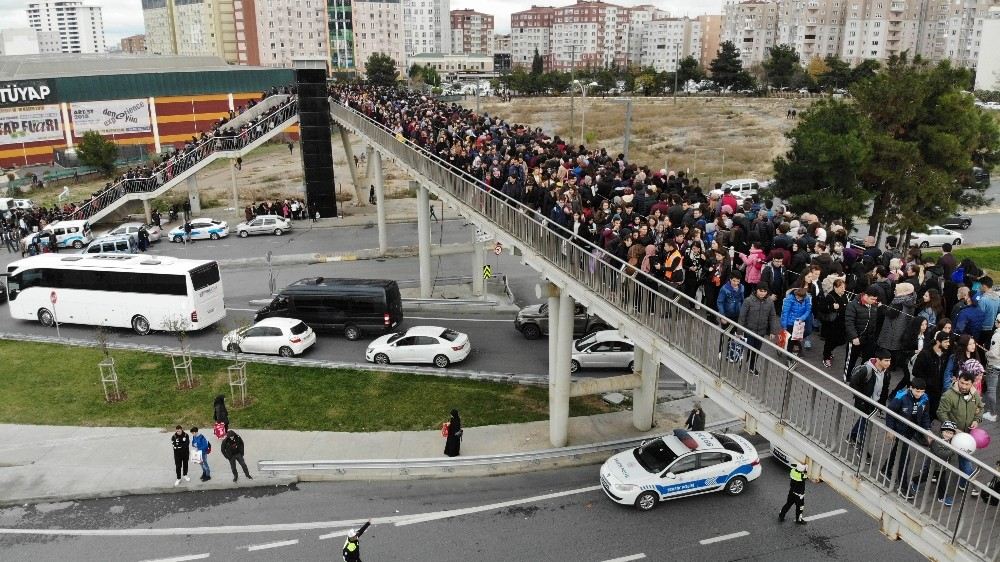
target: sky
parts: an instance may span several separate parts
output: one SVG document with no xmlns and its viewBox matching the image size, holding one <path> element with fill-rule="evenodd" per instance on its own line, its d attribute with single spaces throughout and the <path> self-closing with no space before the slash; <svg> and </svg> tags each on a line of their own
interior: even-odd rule
<svg viewBox="0 0 1000 562">
<path fill-rule="evenodd" d="M 140 0 L 84 0 L 84 4 L 101 6 L 105 29 L 106 41 L 109 46 L 117 44 L 121 38 L 131 35 L 144 33 Z M 498 33 L 505 33 L 510 30 L 510 13 L 527 9 L 533 5 L 550 6 L 563 6 L 571 4 L 576 0 L 451 0 L 451 9 L 464 9 L 469 8 L 495 16 L 495 28 Z M 675 16 L 693 16 L 710 13 L 721 13 L 723 0 L 611 0 L 610 3 L 627 6 L 642 4 L 651 4 L 670 12 Z M 0 28 L 27 27 L 27 18 L 25 10 L 29 0 L 0 0 Z"/>
</svg>

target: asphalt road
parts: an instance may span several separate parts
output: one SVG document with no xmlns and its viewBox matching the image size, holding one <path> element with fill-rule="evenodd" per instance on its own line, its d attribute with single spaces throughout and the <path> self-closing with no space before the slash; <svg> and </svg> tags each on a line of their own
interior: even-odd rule
<svg viewBox="0 0 1000 562">
<path fill-rule="evenodd" d="M 364 519 L 375 518 L 375 523 L 361 540 L 364 561 L 392 560 L 463 561 L 555 560 L 606 561 L 643 554 L 645 560 L 736 560 L 799 561 L 820 559 L 897 561 L 924 559 L 902 541 L 891 542 L 879 533 L 877 522 L 855 508 L 822 483 L 808 485 L 806 516 L 822 516 L 803 526 L 777 522 L 776 514 L 787 494 L 787 471 L 772 460 L 763 460 L 764 473 L 740 498 L 714 494 L 672 501 L 647 514 L 612 503 L 598 487 L 597 466 L 488 478 L 355 483 L 306 483 L 290 487 L 132 497 L 0 509 L 0 551 L 5 560 L 61 561 L 221 560 L 338 560 L 346 531 Z M 9 534 L 7 528 L 101 530 L 92 536 L 29 535 Z M 420 514 L 420 521 L 397 525 Z M 443 510 L 464 510 L 447 515 Z"/>
</svg>

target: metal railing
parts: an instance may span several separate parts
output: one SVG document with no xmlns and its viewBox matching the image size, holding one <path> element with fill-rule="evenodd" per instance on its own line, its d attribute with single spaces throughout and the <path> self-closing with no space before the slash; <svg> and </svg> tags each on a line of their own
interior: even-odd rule
<svg viewBox="0 0 1000 562">
<path fill-rule="evenodd" d="M 333 100 L 331 104 L 332 118 L 371 140 L 401 163 L 491 223 L 494 228 L 513 237 L 547 263 L 573 278 L 578 284 L 679 351 L 746 401 L 748 413 L 767 413 L 778 419 L 785 427 L 828 451 L 847 472 L 853 472 L 887 494 L 895 494 L 899 487 L 878 474 L 884 463 L 888 465 L 891 452 L 908 460 L 897 460 L 891 468 L 899 473 L 909 493 L 909 482 L 915 477 L 919 489 L 914 497 L 896 503 L 907 516 L 938 529 L 976 556 L 992 559 L 1000 554 L 1000 516 L 998 510 L 981 501 L 966 502 L 968 491 L 976 488 L 981 495 L 998 496 L 978 480 L 970 480 L 961 492 L 958 487 L 964 475 L 958 468 L 932 454 L 926 446 L 914 443 L 941 440 L 877 404 L 872 403 L 880 417 L 864 421 L 864 431 L 854 428 L 865 417 L 849 400 L 863 397 L 824 372 L 764 340 L 760 352 L 746 345 L 746 356 L 755 363 L 755 372 L 750 371 L 746 362 L 728 363 L 725 351 L 730 342 L 755 341 L 761 339 L 738 325 L 720 329 L 717 314 L 663 283 L 641 272 L 628 275 L 624 263 L 593 245 L 582 246 L 564 230 L 518 202 L 486 190 L 486 186 L 475 177 L 402 138 L 370 118 Z M 883 418 L 892 417 L 898 427 L 909 427 L 915 436 L 912 441 L 889 429 Z M 977 459 L 962 455 L 963 460 L 989 477 L 998 473 Z M 838 383 L 849 399 L 837 396 L 816 382 L 824 378 Z M 938 492 L 956 497 L 963 507 L 954 508 L 937 501 Z M 935 483 L 921 475 L 939 473 Z M 892 438 L 899 442 L 895 450 L 889 445 Z M 854 443 L 844 441 L 854 432 Z"/>
<path fill-rule="evenodd" d="M 175 155 L 158 165 L 147 178 L 123 178 L 113 185 L 104 189 L 101 193 L 75 210 L 70 216 L 69 220 L 79 220 L 91 218 L 100 211 L 105 210 L 129 194 L 138 193 L 149 193 L 159 190 L 188 170 L 193 168 L 215 154 L 242 150 L 297 114 L 297 99 L 289 99 L 266 118 L 236 135 L 218 135 L 204 139 L 185 153 Z"/>
</svg>

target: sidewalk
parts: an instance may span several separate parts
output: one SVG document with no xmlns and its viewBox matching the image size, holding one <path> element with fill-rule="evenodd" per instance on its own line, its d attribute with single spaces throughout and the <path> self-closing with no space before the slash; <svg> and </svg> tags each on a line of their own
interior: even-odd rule
<svg viewBox="0 0 1000 562">
<path fill-rule="evenodd" d="M 213 445 L 210 461 L 213 479 L 206 483 L 199 482 L 200 468 L 192 463 L 188 469 L 193 481 L 173 487 L 175 480 L 170 439 L 173 429 L 141 428 L 102 428 L 31 425 L 0 425 L 0 505 L 74 500 L 91 498 L 259 486 L 280 486 L 294 483 L 298 479 L 290 476 L 275 477 L 256 472 L 258 460 L 349 460 L 427 458 L 443 457 L 444 440 L 438 431 L 355 433 L 242 430 L 234 426 L 245 442 L 247 464 L 254 479 L 248 481 L 241 473 L 238 483 L 233 483 L 228 461 L 222 456 L 220 442 L 211 433 L 211 426 L 203 429 Z M 462 455 L 486 455 L 550 449 L 547 421 L 465 428 Z M 627 411 L 588 417 L 570 418 L 570 445 L 597 443 L 645 434 L 632 427 L 632 411 Z M 660 435 L 682 425 L 695 399 L 687 398 L 660 405 L 656 415 L 656 427 L 646 435 Z M 730 416 L 704 399 L 708 424 L 719 423 Z"/>
</svg>

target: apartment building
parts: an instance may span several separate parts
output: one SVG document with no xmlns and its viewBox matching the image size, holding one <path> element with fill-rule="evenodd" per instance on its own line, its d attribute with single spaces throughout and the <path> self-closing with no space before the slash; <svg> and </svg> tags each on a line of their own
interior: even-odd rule
<svg viewBox="0 0 1000 562">
<path fill-rule="evenodd" d="M 521 66 L 530 68 L 536 50 L 542 58 L 546 69 L 551 66 L 551 42 L 552 24 L 555 11 L 555 7 L 543 7 L 533 6 L 529 9 L 511 14 L 511 61 L 513 67 Z"/>
<path fill-rule="evenodd" d="M 452 47 L 450 16 L 450 0 L 402 0 L 404 28 L 404 47 L 407 57 L 422 53 L 448 54 Z"/>
<path fill-rule="evenodd" d="M 354 34 L 352 0 L 326 0 L 328 35 L 329 55 L 332 69 L 336 71 L 352 71 L 356 69 L 357 59 L 354 52 L 355 45 Z"/>
<path fill-rule="evenodd" d="M 1000 90 L 1000 56 L 996 56 L 1000 49 L 1000 8 L 994 8 L 981 18 L 978 24 L 981 42 L 977 60 L 975 89 L 996 91 Z"/>
<path fill-rule="evenodd" d="M 839 57 L 853 65 L 867 59 L 885 60 L 894 55 L 899 55 L 906 51 L 915 55 L 920 29 L 921 3 L 914 0 L 847 0 L 848 4 L 846 10 Z"/>
<path fill-rule="evenodd" d="M 641 58 L 643 39 L 646 27 L 651 21 L 659 19 L 666 19 L 670 17 L 670 13 L 651 5 L 640 5 L 629 8 L 628 27 L 624 30 L 627 35 L 627 46 L 629 64 L 639 64 Z"/>
<path fill-rule="evenodd" d="M 119 45 L 122 52 L 133 54 L 144 54 L 146 49 L 145 42 L 145 35 L 140 34 L 126 37 L 120 40 Z"/>
<path fill-rule="evenodd" d="M 795 49 L 804 65 L 815 58 L 821 59 L 830 56 L 838 56 L 842 39 L 843 19 L 849 0 L 785 0 L 779 6 L 779 23 L 776 44 L 787 44 Z"/>
<path fill-rule="evenodd" d="M 451 37 L 452 41 L 451 54 L 484 54 L 492 56 L 494 52 L 494 16 L 482 13 L 469 9 L 450 11 Z"/>
<path fill-rule="evenodd" d="M 723 21 L 723 17 L 720 13 L 713 15 L 701 15 L 697 17 L 701 36 L 700 53 L 696 56 L 703 68 L 707 68 L 716 57 L 721 43 Z"/>
<path fill-rule="evenodd" d="M 700 57 L 702 37 L 699 20 L 684 18 L 668 18 L 649 21 L 643 28 L 641 35 L 641 56 L 638 62 L 644 67 L 652 66 L 657 72 L 672 72 L 676 70 L 680 61 L 689 56 Z"/>
<path fill-rule="evenodd" d="M 234 0 L 234 24 L 236 36 L 237 63 L 243 65 L 257 66 L 261 65 L 257 20 L 256 0 Z"/>
<path fill-rule="evenodd" d="M 327 23 L 327 6 L 325 0 L 254 0 L 259 65 L 275 67 L 291 67 L 294 59 L 300 57 L 320 57 L 325 58 L 329 56 L 329 39 Z"/>
<path fill-rule="evenodd" d="M 197 56 L 205 55 L 222 57 L 227 63 L 238 63 L 238 57 L 234 0 L 142 0 L 143 15 L 146 32 L 146 51 L 152 54 Z"/>
<path fill-rule="evenodd" d="M 579 69 L 627 66 L 629 58 L 628 46 L 630 14 L 628 8 L 605 3 L 599 0 L 577 0 L 576 4 L 554 9 L 551 36 L 551 66 L 553 70 L 567 71 L 575 68 Z"/>
<path fill-rule="evenodd" d="M 355 0 L 353 4 L 354 36 L 354 52 L 357 60 L 356 65 L 359 72 L 365 72 L 366 63 L 372 54 L 381 53 L 388 55 L 395 61 L 401 76 L 405 75 L 406 56 L 404 46 L 404 26 L 401 0 Z"/>
<path fill-rule="evenodd" d="M 64 1 L 44 0 L 40 2 L 29 3 L 27 9 L 29 27 L 40 33 L 59 33 L 59 53 L 106 53 L 106 47 L 101 7 L 88 6 L 79 1 Z"/>
<path fill-rule="evenodd" d="M 724 6 L 724 15 L 722 41 L 731 41 L 737 48 L 744 68 L 763 62 L 768 57 L 768 49 L 776 45 L 778 35 L 779 3 L 770 1 L 752 0 L 747 2 L 731 3 Z"/>
<path fill-rule="evenodd" d="M 35 54 L 42 54 L 39 38 L 39 33 L 31 28 L 8 28 L 6 29 L 0 29 L 0 56 L 30 55 Z M 58 53 L 58 35 L 55 35 L 55 51 L 48 51 Z M 50 33 L 49 40 L 53 38 Z"/>
</svg>

